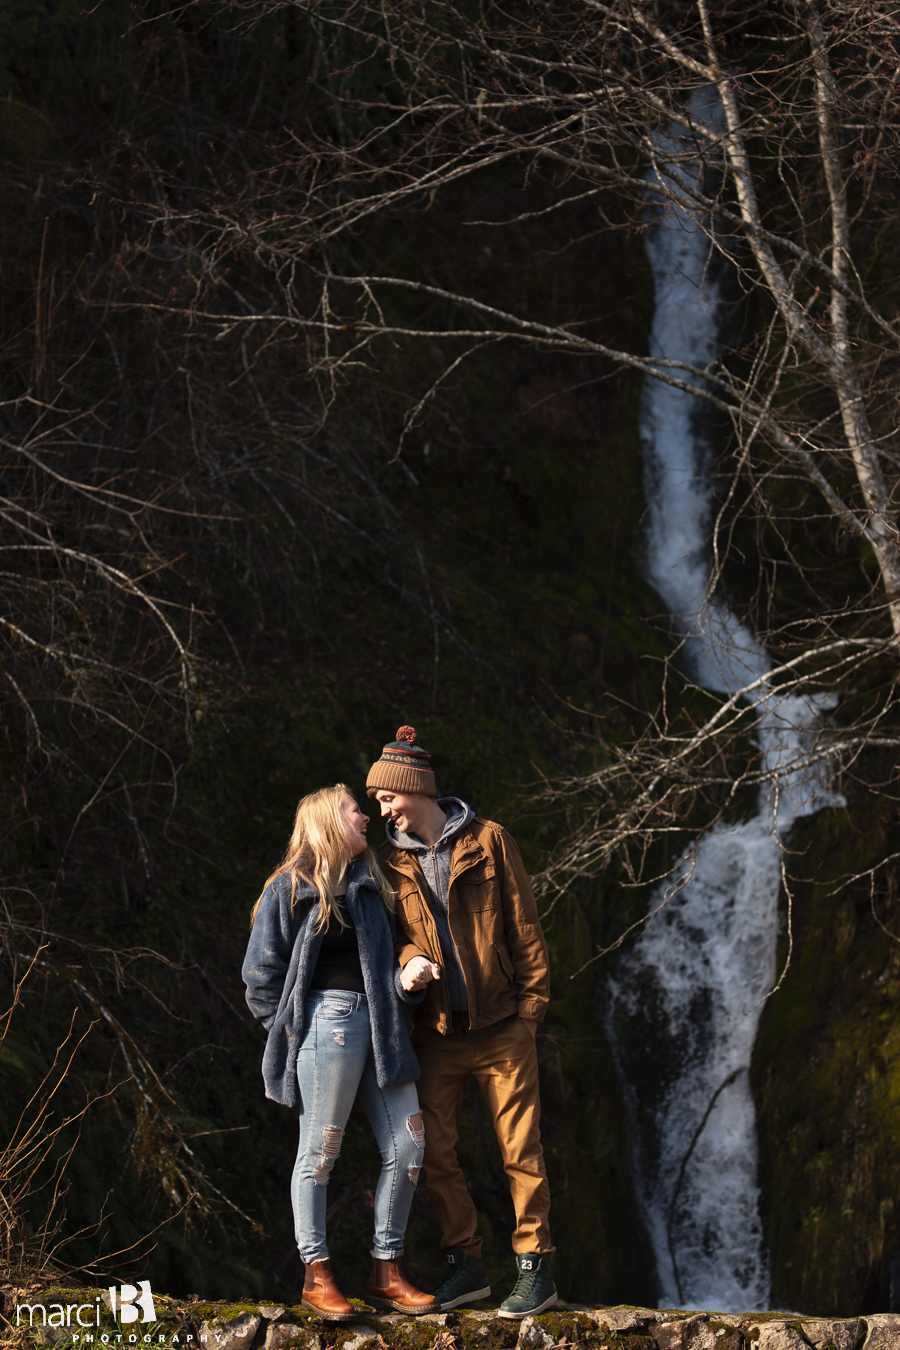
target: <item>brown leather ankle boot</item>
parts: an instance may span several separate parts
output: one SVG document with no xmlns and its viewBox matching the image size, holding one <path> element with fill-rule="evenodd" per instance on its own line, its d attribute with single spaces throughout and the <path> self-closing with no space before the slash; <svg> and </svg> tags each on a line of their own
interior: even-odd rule
<svg viewBox="0 0 900 1350">
<path fill-rule="evenodd" d="M 375 1305 L 414 1315 L 440 1311 L 440 1303 L 433 1295 L 417 1290 L 406 1278 L 401 1271 L 399 1261 L 374 1258 L 366 1294 L 367 1300 Z"/>
<path fill-rule="evenodd" d="M 329 1259 L 305 1265 L 305 1276 L 301 1304 L 322 1318 L 329 1321 L 350 1320 L 354 1315 L 354 1310 L 337 1286 L 332 1273 Z"/>
</svg>

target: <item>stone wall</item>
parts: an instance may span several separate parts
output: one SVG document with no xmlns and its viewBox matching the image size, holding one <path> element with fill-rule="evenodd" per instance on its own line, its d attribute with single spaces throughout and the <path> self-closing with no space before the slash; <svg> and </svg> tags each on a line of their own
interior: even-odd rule
<svg viewBox="0 0 900 1350">
<path fill-rule="evenodd" d="M 493 1311 L 468 1311 L 412 1317 L 374 1314 L 358 1299 L 358 1318 L 350 1324 L 325 1323 L 298 1306 L 262 1303 L 214 1304 L 156 1297 L 157 1322 L 150 1324 L 117 1325 L 101 1304 L 101 1324 L 85 1332 L 62 1326 L 30 1329 L 15 1328 L 15 1308 L 10 1309 L 7 1336 L 0 1335 L 0 1344 L 21 1347 L 43 1344 L 86 1348 L 157 1346 L 180 1350 L 526 1350 L 752 1350 L 900 1350 L 900 1314 L 878 1314 L 850 1319 L 826 1319 L 773 1312 L 730 1315 L 706 1312 L 667 1311 L 626 1306 L 604 1307 L 560 1303 L 545 1314 L 519 1322 L 499 1318 Z M 50 1308 L 102 1297 L 93 1290 L 51 1290 L 30 1299 Z"/>
</svg>

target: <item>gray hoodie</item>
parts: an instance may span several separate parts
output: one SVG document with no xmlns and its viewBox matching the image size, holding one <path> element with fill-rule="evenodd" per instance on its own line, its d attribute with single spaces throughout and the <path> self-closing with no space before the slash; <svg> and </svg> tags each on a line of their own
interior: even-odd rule
<svg viewBox="0 0 900 1350">
<path fill-rule="evenodd" d="M 459 955 L 449 927 L 448 898 L 453 840 L 457 834 L 475 818 L 475 811 L 459 798 L 443 797 L 436 802 L 448 816 L 442 835 L 434 846 L 427 845 L 415 835 L 403 833 L 389 820 L 386 825 L 386 835 L 392 846 L 415 853 L 423 872 L 428 887 L 430 906 L 435 920 L 443 958 L 442 978 L 447 980 L 451 1012 L 468 1011 L 468 995 Z"/>
</svg>

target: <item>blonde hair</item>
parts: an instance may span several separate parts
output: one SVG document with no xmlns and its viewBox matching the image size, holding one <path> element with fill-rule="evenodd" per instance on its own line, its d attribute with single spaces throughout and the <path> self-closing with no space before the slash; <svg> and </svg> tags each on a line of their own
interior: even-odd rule
<svg viewBox="0 0 900 1350">
<path fill-rule="evenodd" d="M 292 834 L 284 859 L 267 879 L 263 891 L 280 875 L 291 875 L 291 911 L 295 906 L 298 880 L 312 887 L 318 892 L 320 909 L 315 932 L 327 927 L 335 914 L 342 927 L 346 926 L 335 899 L 335 890 L 340 886 L 353 859 L 347 822 L 342 809 L 345 796 L 355 800 L 355 795 L 346 784 L 339 783 L 334 786 L 323 788 L 302 798 L 297 806 Z M 360 856 L 366 863 L 387 910 L 394 911 L 395 892 L 380 868 L 373 850 L 368 846 Z M 262 898 L 262 893 L 251 910 L 251 928 L 255 921 Z"/>
</svg>

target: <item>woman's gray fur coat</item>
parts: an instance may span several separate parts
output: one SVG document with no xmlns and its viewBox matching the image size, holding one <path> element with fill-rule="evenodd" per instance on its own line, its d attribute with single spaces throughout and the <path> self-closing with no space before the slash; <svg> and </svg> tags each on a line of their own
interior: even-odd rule
<svg viewBox="0 0 900 1350">
<path fill-rule="evenodd" d="M 268 1032 L 262 1067 L 266 1097 L 289 1107 L 297 1103 L 296 1063 L 303 1031 L 304 1001 L 318 956 L 324 932 L 314 932 L 320 904 L 315 889 L 298 882 L 293 914 L 291 910 L 291 877 L 282 873 L 265 888 L 250 938 L 242 970 L 248 1006 Z M 348 868 L 346 906 L 355 926 L 370 1017 L 376 1079 L 381 1088 L 419 1079 L 420 1071 L 398 1000 L 419 1004 L 426 991 L 403 991 L 394 949 L 395 920 L 384 906 L 365 863 L 357 858 Z"/>
</svg>

